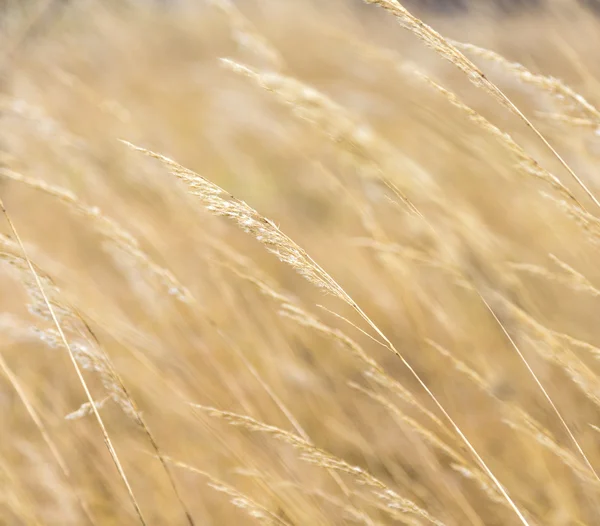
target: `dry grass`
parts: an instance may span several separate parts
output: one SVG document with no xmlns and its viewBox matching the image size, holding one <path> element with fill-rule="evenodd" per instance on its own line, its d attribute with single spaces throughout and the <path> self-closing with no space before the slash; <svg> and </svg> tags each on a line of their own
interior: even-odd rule
<svg viewBox="0 0 600 526">
<path fill-rule="evenodd" d="M 595 318 L 599 296 L 600 187 L 599 80 L 600 20 L 569 2 L 551 2 L 543 11 L 496 19 L 478 12 L 445 19 L 391 0 L 352 1 L 182 1 L 168 8 L 92 0 L 57 9 L 45 1 L 9 6 L 4 17 L 0 198 L 5 213 L 0 231 L 0 524 L 271 524 L 595 525 L 600 514 L 599 382 L 600 333 Z"/>
</svg>

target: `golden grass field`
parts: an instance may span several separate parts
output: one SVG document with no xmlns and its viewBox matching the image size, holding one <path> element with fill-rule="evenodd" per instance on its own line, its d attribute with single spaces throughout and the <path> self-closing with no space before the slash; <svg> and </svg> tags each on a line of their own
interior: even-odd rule
<svg viewBox="0 0 600 526">
<path fill-rule="evenodd" d="M 427 525 L 600 525 L 600 109 L 600 20 L 573 0 L 553 1 L 544 8 L 505 16 L 479 3 L 480 11 L 446 17 L 392 0 L 350 1 L 295 0 L 203 1 L 181 1 L 172 6 L 90 0 L 57 7 L 48 2 L 10 3 L 2 15 L 0 198 L 5 209 L 0 225 L 0 525 L 7 525 Z"/>
</svg>

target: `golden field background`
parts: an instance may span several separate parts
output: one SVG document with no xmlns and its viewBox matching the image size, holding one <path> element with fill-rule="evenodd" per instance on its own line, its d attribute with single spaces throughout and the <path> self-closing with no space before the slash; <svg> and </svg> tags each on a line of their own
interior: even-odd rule
<svg viewBox="0 0 600 526">
<path fill-rule="evenodd" d="M 540 9 L 507 16 L 486 9 L 447 18 L 417 7 L 413 11 L 447 38 L 485 47 L 528 69 L 519 69 L 470 48 L 464 51 L 544 135 L 587 189 L 583 189 L 528 125 L 488 90 L 476 87 L 477 74 L 466 75 L 432 49 L 381 7 L 347 1 L 255 0 L 240 3 L 180 1 L 168 8 L 143 2 L 73 2 L 60 9 L 46 3 L 7 3 L 3 23 L 0 195 L 82 372 L 142 515 L 137 513 L 89 404 L 73 416 L 87 400 L 66 348 L 5 215 L 0 230 L 0 525 L 252 524 L 595 525 L 600 515 L 600 445 L 599 208 L 589 194 L 600 197 L 600 61 L 600 22 L 576 2 L 557 0 Z M 223 194 L 196 175 L 128 147 L 122 140 L 166 156 L 225 189 Z M 435 87 L 431 79 L 457 95 L 472 113 Z M 408 362 L 428 392 L 390 347 Z M 271 221 L 266 222 L 228 192 Z"/>
</svg>

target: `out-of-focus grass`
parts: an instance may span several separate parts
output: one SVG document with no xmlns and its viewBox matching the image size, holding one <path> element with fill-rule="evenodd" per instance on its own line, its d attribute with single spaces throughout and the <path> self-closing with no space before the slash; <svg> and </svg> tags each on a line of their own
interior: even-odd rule
<svg viewBox="0 0 600 526">
<path fill-rule="evenodd" d="M 342 286 L 413 367 L 474 446 L 530 524 L 593 524 L 598 516 L 600 485 L 507 337 L 508 333 L 542 383 L 593 467 L 598 468 L 598 366 L 598 208 L 522 122 L 398 24 L 383 10 L 353 2 L 240 2 L 240 13 L 203 2 L 180 2 L 168 9 L 132 3 L 73 2 L 23 42 L 18 41 L 35 10 L 7 11 L 5 43 L 20 42 L 3 68 L 0 195 L 36 266 L 56 283 L 55 306 L 68 305 L 77 315 L 60 313 L 96 401 L 106 400 L 100 412 L 148 524 L 185 524 L 184 506 L 197 524 L 277 523 L 314 524 L 517 524 L 517 517 L 434 404 L 397 357 L 356 328 L 382 340 L 342 301 L 315 288 L 225 217 L 217 217 L 160 163 L 128 149 L 118 138 L 165 155 L 219 185 L 272 221 Z M 86 401 L 69 359 L 45 314 L 12 233 L 4 222 L 0 239 L 0 353 L 9 375 L 0 375 L 0 524 L 85 524 L 85 506 L 96 524 L 135 524 L 137 519 L 93 416 L 65 419 Z M 415 11 L 446 36 L 490 48 L 540 74 L 559 77 L 591 104 L 598 103 L 599 21 L 567 2 L 554 2 L 548 10 L 495 19 L 476 14 L 450 19 Z M 500 64 L 469 55 L 551 142 L 592 193 L 599 195 L 600 124 L 575 101 L 562 100 L 542 86 L 525 82 Z M 589 214 L 574 212 L 573 203 L 498 140 L 451 103 L 416 72 L 434 79 L 512 138 L 545 170 L 555 175 Z M 155 451 L 101 363 L 117 371 L 164 455 L 189 467 L 171 466 L 182 507 Z M 190 404 L 237 413 L 296 434 L 305 445 L 284 443 L 256 424 Z M 370 486 L 367 477 L 334 463 L 333 457 L 370 473 L 383 487 Z M 221 57 L 252 69 L 258 82 L 230 70 Z M 25 397 L 39 416 L 46 440 L 23 402 Z M 55 446 L 71 477 L 66 477 L 48 443 Z M 328 452 L 316 458 L 308 443 Z M 403 507 L 393 493 L 414 503 Z"/>
</svg>

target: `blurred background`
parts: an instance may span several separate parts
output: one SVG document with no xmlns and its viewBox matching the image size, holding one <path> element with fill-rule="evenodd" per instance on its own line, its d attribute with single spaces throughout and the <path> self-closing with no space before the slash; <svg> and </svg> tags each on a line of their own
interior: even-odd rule
<svg viewBox="0 0 600 526">
<path fill-rule="evenodd" d="M 598 323 L 600 211 L 590 195 L 600 195 L 600 80 L 598 3 L 592 0 L 448 0 L 406 1 L 408 10 L 455 43 L 522 112 L 578 176 L 580 185 L 520 117 L 455 66 L 419 38 L 417 24 L 405 29 L 390 11 L 355 0 L 130 0 L 2 1 L 0 24 L 0 196 L 38 274 L 85 379 L 146 524 L 362 524 L 595 525 L 600 514 L 599 380 L 600 332 Z M 109 451 L 66 349 L 5 216 L 0 225 L 0 525 L 142 524 Z M 523 515 L 518 515 L 417 380 L 348 302 L 315 286 L 265 248 L 263 235 L 249 226 L 230 194 L 273 222 L 343 289 L 403 356 L 464 433 Z M 229 208 L 219 217 L 203 182 L 180 170 L 128 147 L 121 139 L 166 156 L 220 186 Z M 556 406 L 553 410 L 531 371 Z"/>
</svg>

